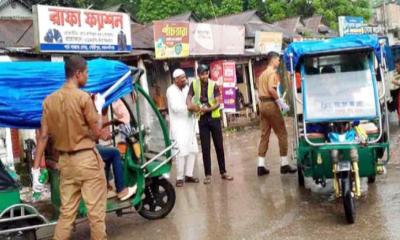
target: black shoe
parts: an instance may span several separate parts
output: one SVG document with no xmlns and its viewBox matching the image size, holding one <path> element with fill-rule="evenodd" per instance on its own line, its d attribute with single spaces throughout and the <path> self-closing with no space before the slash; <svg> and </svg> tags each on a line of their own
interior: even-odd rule
<svg viewBox="0 0 400 240">
<path fill-rule="evenodd" d="M 270 172 L 267 168 L 259 166 L 257 169 L 257 175 L 260 176 L 266 175 L 270 173 Z"/>
<path fill-rule="evenodd" d="M 195 183 L 199 183 L 199 179 L 195 177 L 191 177 L 185 176 L 185 182 Z"/>
<path fill-rule="evenodd" d="M 283 165 L 285 166 L 281 166 L 280 170 L 281 174 L 285 174 L 290 173 L 292 174 L 297 172 L 297 168 L 289 165 Z"/>
</svg>

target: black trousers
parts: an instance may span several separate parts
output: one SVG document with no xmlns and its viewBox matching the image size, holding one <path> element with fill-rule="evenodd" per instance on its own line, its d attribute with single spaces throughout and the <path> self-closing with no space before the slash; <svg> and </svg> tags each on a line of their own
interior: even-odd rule
<svg viewBox="0 0 400 240">
<path fill-rule="evenodd" d="M 224 150 L 223 145 L 223 139 L 220 119 L 214 119 L 207 116 L 203 116 L 199 121 L 199 126 L 201 145 L 202 150 L 203 160 L 205 175 L 211 175 L 211 164 L 210 141 L 210 134 L 211 134 L 216 152 L 219 168 L 220 174 L 226 173 L 225 164 Z"/>
</svg>

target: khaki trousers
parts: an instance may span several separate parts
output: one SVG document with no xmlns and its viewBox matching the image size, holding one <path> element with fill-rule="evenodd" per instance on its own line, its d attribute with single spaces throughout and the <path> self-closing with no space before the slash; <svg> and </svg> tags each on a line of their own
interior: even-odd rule
<svg viewBox="0 0 400 240">
<path fill-rule="evenodd" d="M 79 152 L 74 154 L 65 153 L 60 155 L 59 161 L 60 173 L 60 193 L 61 201 L 60 214 L 55 231 L 54 239 L 59 240 L 65 240 L 70 238 L 72 226 L 76 218 L 77 212 L 81 198 L 83 198 L 88 211 L 88 216 L 91 233 L 91 239 L 96 240 L 101 240 L 106 239 L 105 219 L 106 211 L 106 193 L 107 189 L 104 168 L 104 164 L 100 156 L 97 151 L 93 149 Z"/>
<path fill-rule="evenodd" d="M 287 132 L 284 120 L 277 104 L 271 101 L 272 102 L 260 102 L 260 121 L 261 135 L 258 152 L 258 157 L 265 157 L 268 149 L 270 135 L 272 128 L 278 138 L 280 152 L 280 156 L 287 156 L 288 150 L 288 145 Z"/>
</svg>

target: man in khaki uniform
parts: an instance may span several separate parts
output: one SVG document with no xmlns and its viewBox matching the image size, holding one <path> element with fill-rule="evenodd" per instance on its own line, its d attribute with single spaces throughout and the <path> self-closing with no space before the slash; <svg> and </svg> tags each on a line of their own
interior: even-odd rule
<svg viewBox="0 0 400 240">
<path fill-rule="evenodd" d="M 79 204 L 82 197 L 88 210 L 88 217 L 91 230 L 91 239 L 99 240 L 106 239 L 105 221 L 106 207 L 106 181 L 103 162 L 95 147 L 95 140 L 101 136 L 101 109 L 104 104 L 104 99 L 99 94 L 94 104 L 89 94 L 79 89 L 86 84 L 88 75 L 86 62 L 81 56 L 72 56 L 65 60 L 66 83 L 58 90 L 46 98 L 43 104 L 43 111 L 41 123 L 41 132 L 38 142 L 34 165 L 32 171 L 34 188 L 41 188 L 38 181 L 39 171 L 39 163 L 50 135 L 53 140 L 55 149 L 60 152 L 59 160 L 60 178 L 60 193 L 61 201 L 60 214 L 55 231 L 54 239 L 69 239 L 72 226 L 75 220 Z"/>
<path fill-rule="evenodd" d="M 268 148 L 271 129 L 274 131 L 278 138 L 281 160 L 281 166 L 280 170 L 281 174 L 294 173 L 298 170 L 290 165 L 287 158 L 288 148 L 288 138 L 285 123 L 281 111 L 285 112 L 289 110 L 289 108 L 279 96 L 277 92 L 277 88 L 280 80 L 277 70 L 279 66 L 280 62 L 279 54 L 275 52 L 271 52 L 267 54 L 267 66 L 261 75 L 258 83 L 259 87 L 260 113 L 260 119 L 261 135 L 258 152 L 258 165 L 257 172 L 258 176 L 269 174 L 269 170 L 265 166 L 265 158 Z"/>
</svg>

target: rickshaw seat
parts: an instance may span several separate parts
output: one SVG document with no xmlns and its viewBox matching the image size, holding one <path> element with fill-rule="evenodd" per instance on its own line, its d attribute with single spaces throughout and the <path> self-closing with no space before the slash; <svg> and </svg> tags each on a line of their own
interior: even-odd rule
<svg viewBox="0 0 400 240">
<path fill-rule="evenodd" d="M 310 139 L 324 139 L 325 137 L 325 135 L 321 133 L 307 133 L 307 137 Z"/>
</svg>

